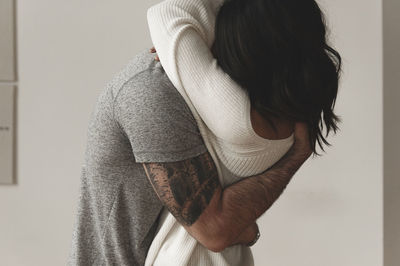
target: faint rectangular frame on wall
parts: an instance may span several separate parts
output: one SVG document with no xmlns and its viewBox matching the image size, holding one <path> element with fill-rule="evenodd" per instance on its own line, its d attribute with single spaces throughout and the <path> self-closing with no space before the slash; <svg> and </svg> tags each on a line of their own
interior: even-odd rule
<svg viewBox="0 0 400 266">
<path fill-rule="evenodd" d="M 0 87 L 0 160 L 0 184 L 16 184 L 17 171 L 16 162 L 16 148 L 17 146 L 16 137 L 17 97 L 17 71 L 16 26 L 16 2 L 13 0 L 0 0 Z"/>
<path fill-rule="evenodd" d="M 16 81 L 16 68 L 15 59 L 16 55 L 15 42 L 15 9 L 14 0 L 0 0 L 0 58 L 0 81 Z"/>
</svg>

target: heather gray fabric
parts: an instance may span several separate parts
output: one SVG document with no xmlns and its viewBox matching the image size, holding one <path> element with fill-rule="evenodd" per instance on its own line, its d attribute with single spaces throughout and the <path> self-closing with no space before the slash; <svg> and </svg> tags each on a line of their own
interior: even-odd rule
<svg viewBox="0 0 400 266">
<path fill-rule="evenodd" d="M 191 112 L 184 100 L 171 83 L 159 63 L 154 61 L 154 56 L 146 50 L 134 57 L 124 69 L 114 77 L 101 95 L 90 120 L 85 162 L 82 172 L 79 205 L 75 223 L 71 250 L 69 258 L 69 265 L 143 265 L 149 247 L 155 235 L 158 222 L 158 217 L 163 207 L 146 176 L 140 162 L 170 162 L 184 160 L 207 152 Z"/>
</svg>

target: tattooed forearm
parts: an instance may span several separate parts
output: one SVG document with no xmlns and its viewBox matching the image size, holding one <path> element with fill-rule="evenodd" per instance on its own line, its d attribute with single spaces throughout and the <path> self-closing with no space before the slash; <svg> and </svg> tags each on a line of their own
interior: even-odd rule
<svg viewBox="0 0 400 266">
<path fill-rule="evenodd" d="M 219 180 L 215 164 L 208 152 L 193 159 L 174 163 L 147 163 L 143 164 L 146 173 L 158 196 L 168 209 L 193 237 L 197 239 L 202 245 L 215 252 L 219 252 L 234 244 L 246 244 L 250 238 L 255 236 L 255 232 L 246 231 L 264 212 L 268 210 L 283 192 L 293 176 L 310 155 L 312 151 L 296 136 L 296 141 L 288 153 L 284 156 L 273 166 L 262 174 L 243 179 L 236 183 L 222 189 Z"/>
<path fill-rule="evenodd" d="M 244 228 L 257 219 L 271 207 L 285 190 L 291 179 L 308 157 L 310 153 L 294 145 L 278 162 L 262 174 L 242 180 L 224 189 L 222 200 L 222 211 L 219 219 L 225 221 L 227 230 L 232 230 L 227 234 L 229 237 L 226 243 L 236 243 L 234 231 L 235 232 Z"/>
<path fill-rule="evenodd" d="M 189 226 L 193 224 L 207 207 L 217 187 L 220 186 L 216 169 L 209 152 L 205 154 L 185 161 L 173 163 L 147 163 L 143 164 L 145 171 L 159 198 L 181 224 Z"/>
</svg>

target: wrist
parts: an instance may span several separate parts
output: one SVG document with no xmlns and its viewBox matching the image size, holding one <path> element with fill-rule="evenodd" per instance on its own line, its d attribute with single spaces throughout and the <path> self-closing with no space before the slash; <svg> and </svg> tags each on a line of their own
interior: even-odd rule
<svg viewBox="0 0 400 266">
<path fill-rule="evenodd" d="M 258 229 L 257 232 L 257 233 L 255 237 L 251 242 L 246 244 L 246 246 L 250 247 L 254 245 L 258 240 L 260 237 L 260 233 Z"/>
</svg>

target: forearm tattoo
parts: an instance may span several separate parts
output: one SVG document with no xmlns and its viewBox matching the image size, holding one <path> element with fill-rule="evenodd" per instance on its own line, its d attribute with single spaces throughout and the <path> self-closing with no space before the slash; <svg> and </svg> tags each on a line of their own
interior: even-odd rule
<svg viewBox="0 0 400 266">
<path fill-rule="evenodd" d="M 218 178 L 216 167 L 209 153 L 206 153 L 197 157 L 180 162 L 168 163 L 144 163 L 143 165 L 147 175 L 155 191 L 162 202 L 181 224 L 189 226 L 194 223 L 207 207 L 215 191 L 220 184 Z"/>
</svg>

